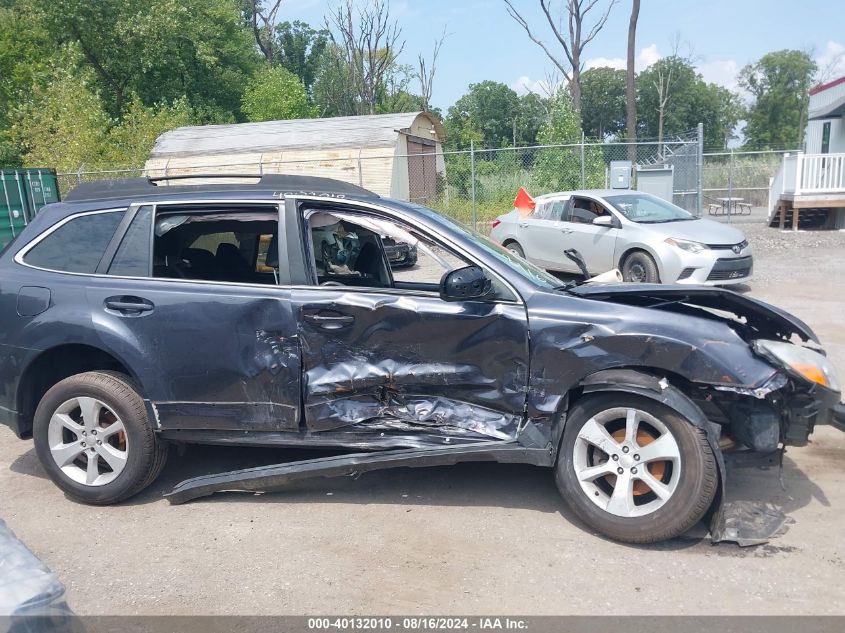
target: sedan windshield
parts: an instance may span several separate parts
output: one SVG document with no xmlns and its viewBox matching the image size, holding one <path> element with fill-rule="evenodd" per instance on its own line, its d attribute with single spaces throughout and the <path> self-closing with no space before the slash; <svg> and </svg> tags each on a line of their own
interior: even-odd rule
<svg viewBox="0 0 845 633">
<path fill-rule="evenodd" d="M 448 229 L 458 232 L 477 243 L 486 251 L 519 275 L 545 288 L 552 289 L 560 287 L 562 283 L 558 278 L 520 257 L 514 255 L 502 246 L 492 241 L 488 238 L 474 230 L 470 229 L 447 217 L 427 207 L 411 203 L 403 203 L 418 210 Z"/>
<path fill-rule="evenodd" d="M 656 197 L 642 194 L 624 194 L 618 195 L 605 196 L 604 199 L 629 220 L 642 224 L 653 223 L 662 223 L 678 221 L 694 220 L 698 219 L 682 208 Z"/>
</svg>

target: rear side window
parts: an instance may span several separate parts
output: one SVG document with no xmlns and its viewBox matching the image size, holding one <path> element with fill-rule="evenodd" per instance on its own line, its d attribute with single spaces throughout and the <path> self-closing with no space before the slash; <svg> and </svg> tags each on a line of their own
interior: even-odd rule
<svg viewBox="0 0 845 633">
<path fill-rule="evenodd" d="M 148 205 L 140 208 L 133 219 L 116 252 L 109 269 L 109 274 L 119 276 L 150 277 L 151 265 L 152 207 Z"/>
<path fill-rule="evenodd" d="M 73 218 L 45 237 L 24 256 L 23 261 L 28 265 L 61 272 L 94 273 L 124 214 L 123 210 L 111 212 L 90 214 Z"/>
</svg>

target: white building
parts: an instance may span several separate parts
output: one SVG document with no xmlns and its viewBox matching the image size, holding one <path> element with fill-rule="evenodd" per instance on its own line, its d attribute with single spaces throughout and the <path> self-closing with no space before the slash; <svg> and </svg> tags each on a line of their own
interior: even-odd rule
<svg viewBox="0 0 845 633">
<path fill-rule="evenodd" d="M 784 155 L 782 167 L 771 182 L 769 201 L 769 222 L 782 228 L 789 224 L 795 230 L 801 225 L 822 228 L 845 228 L 845 126 L 843 118 L 845 114 L 845 76 L 815 87 L 809 92 L 808 122 L 805 134 L 805 151 Z"/>
<path fill-rule="evenodd" d="M 444 133 L 442 124 L 435 116 L 424 112 L 278 121 L 238 124 L 183 127 L 163 134 L 157 139 L 145 166 L 146 176 L 168 176 L 198 174 L 246 174 L 253 175 L 273 173 L 311 175 L 333 178 L 362 186 L 380 195 L 422 203 L 434 198 L 446 176 L 442 148 Z"/>
</svg>

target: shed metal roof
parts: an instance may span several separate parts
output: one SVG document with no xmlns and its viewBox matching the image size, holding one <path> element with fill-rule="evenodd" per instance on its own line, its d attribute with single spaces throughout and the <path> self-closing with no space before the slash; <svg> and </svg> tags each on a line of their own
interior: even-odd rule
<svg viewBox="0 0 845 633">
<path fill-rule="evenodd" d="M 150 159 L 217 154 L 273 152 L 290 149 L 318 149 L 380 147 L 391 146 L 395 143 L 397 132 L 409 129 L 420 116 L 435 129 L 435 138 L 442 140 L 444 135 L 442 124 L 436 117 L 424 112 L 273 121 L 254 123 L 181 127 L 158 136 L 150 155 Z"/>
</svg>

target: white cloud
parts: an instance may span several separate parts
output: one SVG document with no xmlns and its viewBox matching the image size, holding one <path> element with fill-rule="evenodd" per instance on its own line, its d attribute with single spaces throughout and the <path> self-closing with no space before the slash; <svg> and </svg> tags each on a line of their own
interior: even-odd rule
<svg viewBox="0 0 845 633">
<path fill-rule="evenodd" d="M 828 41 L 824 50 L 815 60 L 822 75 L 822 81 L 829 81 L 845 75 L 845 46 L 840 43 L 832 41 Z"/>
<path fill-rule="evenodd" d="M 623 70 L 627 68 L 627 63 L 626 59 L 620 57 L 616 58 L 598 57 L 589 59 L 585 64 L 585 70 L 602 67 L 606 67 Z"/>
<path fill-rule="evenodd" d="M 733 60 L 720 60 L 710 62 L 702 63 L 697 66 L 698 71 L 706 82 L 716 84 L 732 90 L 738 90 L 737 76 L 739 69 L 737 62 Z"/>
<path fill-rule="evenodd" d="M 638 71 L 639 70 L 647 68 L 660 60 L 662 56 L 658 51 L 657 45 L 653 43 L 649 46 L 641 50 L 637 58 L 636 66 Z"/>
<path fill-rule="evenodd" d="M 520 77 L 509 86 L 520 95 L 524 95 L 530 93 L 534 93 L 543 96 L 548 96 L 550 93 L 550 85 L 548 79 L 536 79 L 536 80 L 524 75 Z"/>
<path fill-rule="evenodd" d="M 661 57 L 656 44 L 652 44 L 642 49 L 641 49 L 635 60 L 635 68 L 637 72 L 641 71 L 658 61 Z M 610 58 L 606 57 L 589 58 L 585 63 L 585 70 L 601 67 L 607 67 L 624 70 L 627 66 L 627 62 L 625 58 L 617 57 Z"/>
</svg>

